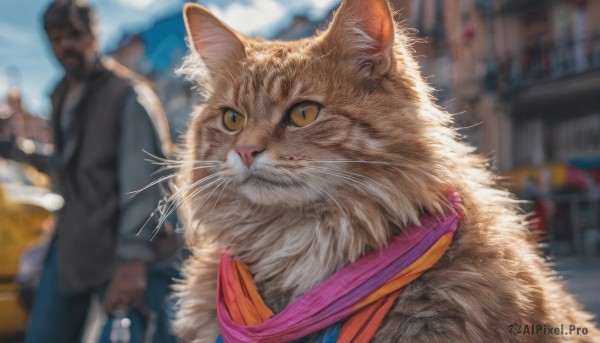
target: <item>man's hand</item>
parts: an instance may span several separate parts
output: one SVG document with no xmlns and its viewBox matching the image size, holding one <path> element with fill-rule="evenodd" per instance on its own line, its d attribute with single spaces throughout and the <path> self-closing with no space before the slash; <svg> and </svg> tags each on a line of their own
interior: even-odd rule
<svg viewBox="0 0 600 343">
<path fill-rule="evenodd" d="M 108 287 L 104 303 L 106 313 L 109 314 L 119 307 L 123 306 L 128 307 L 138 305 L 143 303 L 145 289 L 146 287 L 146 269 L 144 261 L 134 260 L 119 265 Z"/>
</svg>

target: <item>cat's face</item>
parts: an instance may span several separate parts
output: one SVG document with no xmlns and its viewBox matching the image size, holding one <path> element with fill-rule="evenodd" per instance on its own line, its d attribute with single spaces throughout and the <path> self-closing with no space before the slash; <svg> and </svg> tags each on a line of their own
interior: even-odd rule
<svg viewBox="0 0 600 343">
<path fill-rule="evenodd" d="M 207 69 L 210 89 L 206 105 L 193 120 L 187 141 L 192 146 L 190 159 L 200 161 L 191 181 L 206 189 L 201 192 L 208 197 L 225 193 L 244 197 L 252 202 L 265 205 L 285 204 L 295 206 L 324 201 L 334 206 L 340 191 L 358 198 L 365 196 L 391 199 L 388 193 L 414 169 L 429 156 L 423 134 L 427 127 L 415 113 L 414 87 L 403 74 L 394 50 L 394 25 L 387 2 L 383 0 L 345 1 L 329 29 L 319 37 L 296 42 L 266 42 L 245 38 L 231 30 L 198 5 L 186 6 L 186 21 L 192 43 Z"/>
</svg>

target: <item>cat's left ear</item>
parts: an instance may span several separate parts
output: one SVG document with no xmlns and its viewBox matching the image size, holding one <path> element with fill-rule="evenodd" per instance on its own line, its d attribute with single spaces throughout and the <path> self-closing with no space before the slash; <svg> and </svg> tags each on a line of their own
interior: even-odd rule
<svg viewBox="0 0 600 343">
<path fill-rule="evenodd" d="M 393 63 L 393 49 L 395 32 L 391 9 L 387 0 L 345 0 L 338 10 L 324 38 L 324 44 L 335 47 L 346 61 L 351 63 L 357 68 L 359 72 L 371 74 L 372 76 L 381 75 L 389 71 Z"/>
<path fill-rule="evenodd" d="M 189 38 L 193 49 L 198 53 L 213 79 L 220 77 L 234 65 L 244 58 L 245 54 L 245 47 L 242 36 L 236 32 L 200 5 L 188 3 L 184 8 L 184 19 Z"/>
</svg>

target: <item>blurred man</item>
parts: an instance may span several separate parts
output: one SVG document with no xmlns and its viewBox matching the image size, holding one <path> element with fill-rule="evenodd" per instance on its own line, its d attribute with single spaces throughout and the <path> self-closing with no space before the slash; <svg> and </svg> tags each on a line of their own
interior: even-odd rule
<svg viewBox="0 0 600 343">
<path fill-rule="evenodd" d="M 172 279 L 177 274 L 173 266 L 178 242 L 170 225 L 161 228 L 152 239 L 157 222 L 151 221 L 142 228 L 161 198 L 160 190 L 153 187 L 132 198 L 130 192 L 140 189 L 152 182 L 157 167 L 145 161 L 147 153 L 161 157 L 169 154 L 170 142 L 165 117 L 154 93 L 131 72 L 109 59 L 99 57 L 94 15 L 91 7 L 78 1 L 57 1 L 50 4 L 43 17 L 45 30 L 55 57 L 66 73 L 52 94 L 54 136 L 56 148 L 56 177 L 59 190 L 65 199 L 65 205 L 56 218 L 56 236 L 51 245 L 34 303 L 26 341 L 31 343 L 48 342 L 66 343 L 79 341 L 92 296 L 97 293 L 103 301 L 107 314 L 128 310 L 132 325 L 129 334 L 133 341 L 141 340 L 144 333 L 142 322 L 151 323 L 154 341 L 164 343 L 176 340 L 170 335 L 165 309 Z M 112 325 L 106 325 L 102 341 L 107 341 Z"/>
</svg>

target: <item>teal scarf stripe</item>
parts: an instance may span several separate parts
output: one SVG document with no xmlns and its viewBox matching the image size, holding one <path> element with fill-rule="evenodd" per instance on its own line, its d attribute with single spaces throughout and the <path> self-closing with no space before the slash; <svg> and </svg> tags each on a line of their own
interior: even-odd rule
<svg viewBox="0 0 600 343">
<path fill-rule="evenodd" d="M 329 327 L 323 331 L 318 341 L 318 343 L 336 343 L 338 339 L 341 329 L 343 322 L 344 321 L 341 321 Z"/>
</svg>

